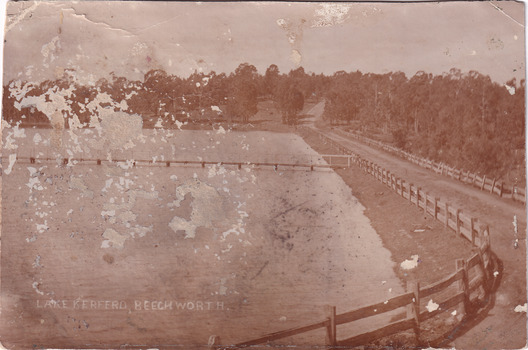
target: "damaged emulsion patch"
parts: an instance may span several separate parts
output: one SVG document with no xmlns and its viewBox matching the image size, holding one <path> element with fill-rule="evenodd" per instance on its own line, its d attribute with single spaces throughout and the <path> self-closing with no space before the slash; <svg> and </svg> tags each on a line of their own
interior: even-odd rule
<svg viewBox="0 0 528 350">
<path fill-rule="evenodd" d="M 520 313 L 524 312 L 525 314 L 527 311 L 527 303 L 523 304 L 525 305 L 517 305 L 514 309 L 515 312 Z"/>
<path fill-rule="evenodd" d="M 213 224 L 217 221 L 225 219 L 225 214 L 222 207 L 222 200 L 215 188 L 206 184 L 195 178 L 188 180 L 176 189 L 176 200 L 168 206 L 179 207 L 181 202 L 188 193 L 194 198 L 191 204 L 192 210 L 190 221 L 178 216 L 174 217 L 168 225 L 174 232 L 185 231 L 185 238 L 194 238 L 198 227 L 213 228 Z"/>
<path fill-rule="evenodd" d="M 401 268 L 405 270 L 413 269 L 417 267 L 419 262 L 419 256 L 417 255 L 413 255 L 412 254 L 411 259 L 407 259 L 400 264 Z"/>
<path fill-rule="evenodd" d="M 112 247 L 120 249 L 122 249 L 127 238 L 127 236 L 122 235 L 118 233 L 118 232 L 111 228 L 107 228 L 103 234 L 102 233 L 102 237 L 106 240 L 104 240 L 101 245 L 101 248 L 107 248 Z"/>
</svg>

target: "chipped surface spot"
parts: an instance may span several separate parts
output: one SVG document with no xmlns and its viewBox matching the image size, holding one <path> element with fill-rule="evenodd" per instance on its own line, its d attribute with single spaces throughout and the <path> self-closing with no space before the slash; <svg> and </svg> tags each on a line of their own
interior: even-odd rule
<svg viewBox="0 0 528 350">
<path fill-rule="evenodd" d="M 520 313 L 526 313 L 527 311 L 527 303 L 523 304 L 525 305 L 517 305 L 514 310 L 515 312 Z"/>
<path fill-rule="evenodd" d="M 8 160 L 9 158 L 9 164 L 7 168 L 6 170 L 5 168 L 5 174 L 9 175 L 10 174 L 17 159 L 17 158 L 16 154 L 10 154 Z"/>
<path fill-rule="evenodd" d="M 427 308 L 428 312 L 432 312 L 438 310 L 439 308 L 439 304 L 435 303 L 431 298 L 426 306 L 426 310 Z"/>
<path fill-rule="evenodd" d="M 321 4 L 319 8 L 315 10 L 315 14 L 313 23 L 311 27 L 325 27 L 332 26 L 344 23 L 346 19 L 351 6 L 348 4 Z"/>
<path fill-rule="evenodd" d="M 412 255 L 411 258 L 404 261 L 400 264 L 401 268 L 405 270 L 413 269 L 417 267 L 418 266 L 419 256 L 417 255 Z"/>
<path fill-rule="evenodd" d="M 105 240 L 101 243 L 101 248 L 108 248 L 113 247 L 118 249 L 122 249 L 127 238 L 128 237 L 120 234 L 115 230 L 111 228 L 107 228 L 103 234 L 102 235 Z"/>
<path fill-rule="evenodd" d="M 192 208 L 191 219 L 189 220 L 176 216 L 169 222 L 169 227 L 175 232 L 182 230 L 185 231 L 185 238 L 194 238 L 197 228 L 202 226 L 206 228 L 212 228 L 213 222 L 224 218 L 224 214 L 222 208 L 222 200 L 215 188 L 195 178 L 187 181 L 176 189 L 176 199 L 171 205 L 179 207 L 186 194 L 191 194 L 193 199 L 192 204 Z"/>
</svg>

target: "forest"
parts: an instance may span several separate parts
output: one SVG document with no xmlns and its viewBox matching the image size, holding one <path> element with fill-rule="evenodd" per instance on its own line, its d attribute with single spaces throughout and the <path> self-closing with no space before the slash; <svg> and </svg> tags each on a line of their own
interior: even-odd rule
<svg viewBox="0 0 528 350">
<path fill-rule="evenodd" d="M 402 71 L 383 74 L 339 71 L 331 75 L 308 73 L 301 67 L 282 74 L 276 65 L 270 65 L 262 75 L 252 64 L 243 63 L 231 74 L 195 72 L 185 79 L 159 69 L 146 72 L 143 81 L 133 81 L 112 74 L 108 79 L 102 78 L 92 84 L 79 84 L 75 71 L 66 69 L 61 78 L 34 83 L 17 80 L 8 82 L 3 91 L 3 118 L 10 123 L 21 123 L 22 127 L 34 126 L 49 127 L 51 122 L 38 103 L 28 103 L 32 97 L 44 98 L 52 93 L 63 93 L 70 108 L 62 112 L 65 119 L 77 118 L 84 126 L 89 126 L 92 112 L 87 106 L 97 98 L 104 96 L 109 101 L 126 101 L 120 104 L 105 103 L 107 107 L 143 116 L 144 120 L 160 119 L 168 123 L 195 123 L 212 122 L 249 123 L 258 110 L 258 101 L 272 101 L 281 115 L 283 124 L 294 125 L 300 121 L 305 100 L 326 102 L 321 126 L 340 128 L 380 140 L 424 157 L 478 173 L 499 178 L 512 172 L 520 174 L 524 184 L 525 140 L 525 82 L 513 79 L 502 85 L 494 82 L 487 76 L 475 71 L 464 73 L 454 68 L 441 75 L 434 75 L 421 71 L 409 78 Z M 24 91 L 23 96 L 12 91 Z"/>
</svg>

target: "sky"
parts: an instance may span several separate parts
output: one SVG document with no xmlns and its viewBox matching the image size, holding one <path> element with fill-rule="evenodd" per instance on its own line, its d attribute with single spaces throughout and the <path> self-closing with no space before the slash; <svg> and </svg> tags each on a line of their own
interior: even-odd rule
<svg viewBox="0 0 528 350">
<path fill-rule="evenodd" d="M 500 2 L 382 3 L 279 3 L 249 2 L 241 3 L 179 2 L 26 2 L 8 3 L 4 47 L 4 83 L 12 79 L 38 81 L 62 76 L 64 69 L 74 69 L 79 80 L 90 84 L 111 73 L 139 81 L 151 69 L 165 69 L 168 73 L 186 77 L 194 71 L 232 72 L 240 63 L 247 62 L 256 66 L 261 74 L 273 63 L 284 73 L 301 66 L 308 72 L 331 74 L 339 70 L 379 73 L 401 71 L 410 77 L 420 70 L 438 75 L 457 67 L 464 72 L 476 70 L 491 77 L 496 82 L 503 83 L 515 77 L 519 80 L 525 77 L 524 4 L 512 1 Z"/>
</svg>

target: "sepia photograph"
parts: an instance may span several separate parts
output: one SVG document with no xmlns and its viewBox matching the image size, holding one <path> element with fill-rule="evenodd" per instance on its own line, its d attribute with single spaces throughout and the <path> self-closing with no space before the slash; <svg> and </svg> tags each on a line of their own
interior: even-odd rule
<svg viewBox="0 0 528 350">
<path fill-rule="evenodd" d="M 525 48 L 525 4 L 517 1 L 295 2 L 12 1 L 5 4 L 2 98 L 1 176 L 0 343 L 5 349 L 398 349 L 441 348 L 472 350 L 518 349 L 527 346 Z"/>
</svg>

